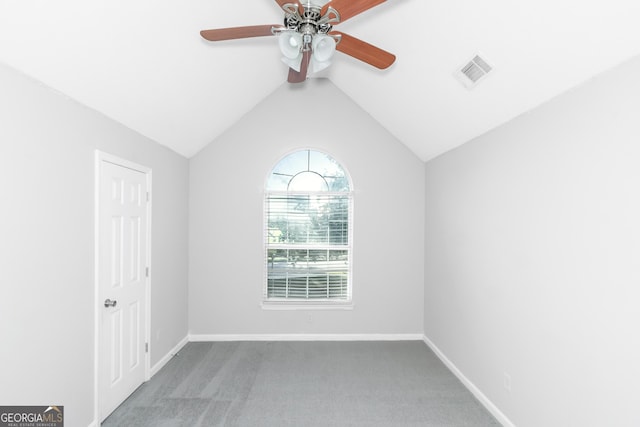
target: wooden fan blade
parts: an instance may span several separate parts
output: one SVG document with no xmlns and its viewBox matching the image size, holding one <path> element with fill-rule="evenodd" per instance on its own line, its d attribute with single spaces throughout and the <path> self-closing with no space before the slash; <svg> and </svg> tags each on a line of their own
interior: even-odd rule
<svg viewBox="0 0 640 427">
<path fill-rule="evenodd" d="M 287 4 L 293 4 L 297 5 L 298 12 L 302 14 L 304 11 L 304 9 L 298 0 L 275 0 L 278 5 L 282 8 Z"/>
<path fill-rule="evenodd" d="M 332 7 L 340 13 L 340 22 L 343 22 L 352 17 L 361 13 L 386 1 L 387 0 L 332 0 L 324 5 L 321 10 L 321 14 L 324 16 L 328 9 L 328 7 Z"/>
<path fill-rule="evenodd" d="M 282 27 L 279 25 L 257 25 L 255 26 L 249 26 L 214 29 L 200 31 L 201 36 L 207 40 L 212 41 L 218 41 L 234 39 L 268 36 L 272 35 L 272 28 L 277 27 Z"/>
<path fill-rule="evenodd" d="M 285 4 L 297 4 L 299 8 L 300 6 L 300 4 L 298 0 L 275 0 L 278 5 L 282 8 Z"/>
<path fill-rule="evenodd" d="M 307 76 L 308 69 L 311 58 L 311 51 L 303 51 L 303 55 L 300 70 L 300 72 L 298 72 L 292 68 L 289 69 L 288 80 L 289 83 L 301 83 L 305 81 Z"/>
<path fill-rule="evenodd" d="M 344 33 L 337 31 L 333 31 L 329 34 L 336 35 L 341 35 L 341 40 L 336 46 L 336 50 L 346 54 L 380 69 L 386 69 L 395 62 L 396 56 L 377 47 Z"/>
</svg>

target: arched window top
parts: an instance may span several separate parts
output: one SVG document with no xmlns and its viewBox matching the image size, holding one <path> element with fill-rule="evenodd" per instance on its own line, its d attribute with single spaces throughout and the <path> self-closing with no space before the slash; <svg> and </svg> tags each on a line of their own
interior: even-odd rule
<svg viewBox="0 0 640 427">
<path fill-rule="evenodd" d="M 267 182 L 266 189 L 270 191 L 313 192 L 350 192 L 351 188 L 349 177 L 341 165 L 328 154 L 313 150 L 301 150 L 290 154 L 280 160 L 272 170 Z"/>
</svg>

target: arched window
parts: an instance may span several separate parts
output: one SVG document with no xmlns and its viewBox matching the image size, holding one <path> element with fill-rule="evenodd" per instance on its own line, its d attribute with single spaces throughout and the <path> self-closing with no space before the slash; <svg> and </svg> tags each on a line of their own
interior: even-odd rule
<svg viewBox="0 0 640 427">
<path fill-rule="evenodd" d="M 312 150 L 299 150 L 285 157 L 276 164 L 267 180 L 265 203 L 265 250 L 266 280 L 263 297 L 266 302 L 335 303 L 351 301 L 351 268 L 352 192 L 349 178 L 342 166 L 327 154 Z"/>
</svg>

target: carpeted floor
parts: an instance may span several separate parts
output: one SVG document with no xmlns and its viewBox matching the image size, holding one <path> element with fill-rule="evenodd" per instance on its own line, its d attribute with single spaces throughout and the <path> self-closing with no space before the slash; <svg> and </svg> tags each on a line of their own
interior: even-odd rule
<svg viewBox="0 0 640 427">
<path fill-rule="evenodd" d="M 422 341 L 392 342 L 236 342 L 190 343 L 148 382 L 144 384 L 104 421 L 103 426 L 193 427 L 198 426 L 299 426 L 303 427 L 330 426 L 494 426 L 500 425 Z"/>
</svg>

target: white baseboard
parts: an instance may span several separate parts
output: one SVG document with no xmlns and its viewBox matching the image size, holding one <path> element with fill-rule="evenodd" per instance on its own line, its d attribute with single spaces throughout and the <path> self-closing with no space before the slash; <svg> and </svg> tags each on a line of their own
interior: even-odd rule
<svg viewBox="0 0 640 427">
<path fill-rule="evenodd" d="M 504 427 L 516 427 L 498 408 L 487 396 L 460 371 L 454 363 L 450 361 L 438 347 L 425 335 L 423 339 L 425 343 L 447 367 L 482 404 Z"/>
<path fill-rule="evenodd" d="M 150 377 L 152 377 L 166 365 L 172 357 L 180 351 L 189 341 L 189 336 L 185 336 L 182 340 L 151 368 L 150 373 Z"/>
<path fill-rule="evenodd" d="M 197 342 L 238 341 L 423 341 L 423 334 L 191 334 L 188 341 Z"/>
</svg>

